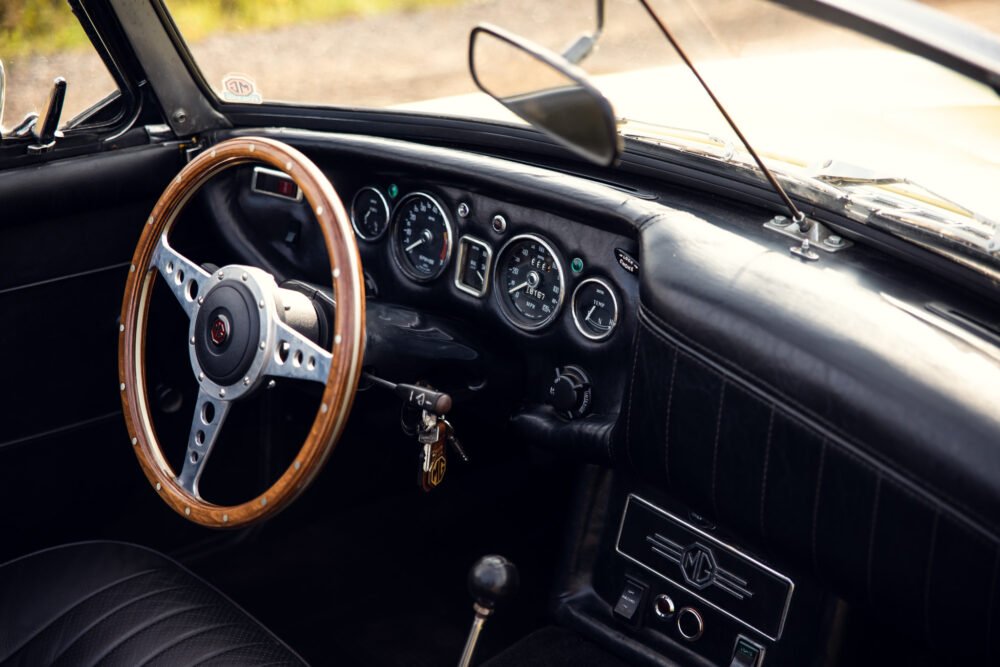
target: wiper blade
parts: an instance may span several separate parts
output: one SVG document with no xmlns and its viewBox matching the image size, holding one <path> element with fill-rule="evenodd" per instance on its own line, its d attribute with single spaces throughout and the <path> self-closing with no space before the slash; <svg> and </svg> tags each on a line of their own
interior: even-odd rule
<svg viewBox="0 0 1000 667">
<path fill-rule="evenodd" d="M 867 215 L 896 223 L 895 234 L 932 244 L 938 239 L 951 246 L 956 245 L 994 259 L 1000 258 L 1000 224 L 939 193 L 908 178 L 880 173 L 843 162 L 829 160 L 809 173 L 808 177 L 836 187 L 846 195 L 845 208 L 863 211 Z M 915 231 L 919 238 L 915 239 L 909 231 Z"/>
</svg>

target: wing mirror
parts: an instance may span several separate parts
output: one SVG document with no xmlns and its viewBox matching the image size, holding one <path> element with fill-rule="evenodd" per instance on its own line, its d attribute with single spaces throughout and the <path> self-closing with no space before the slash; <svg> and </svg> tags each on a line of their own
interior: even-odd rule
<svg viewBox="0 0 1000 667">
<path fill-rule="evenodd" d="M 563 57 L 531 42 L 494 26 L 480 25 L 473 30 L 470 37 L 469 57 L 470 69 L 476 85 L 515 114 L 585 159 L 601 165 L 613 165 L 623 148 L 617 131 L 614 111 L 610 103 L 588 79 L 585 73 Z"/>
</svg>

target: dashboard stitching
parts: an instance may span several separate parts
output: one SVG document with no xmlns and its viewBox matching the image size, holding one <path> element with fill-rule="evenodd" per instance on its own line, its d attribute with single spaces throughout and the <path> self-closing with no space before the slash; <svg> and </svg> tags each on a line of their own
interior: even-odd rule
<svg viewBox="0 0 1000 667">
<path fill-rule="evenodd" d="M 881 491 L 882 477 L 880 473 L 876 475 L 876 483 L 869 537 L 866 571 L 866 587 L 869 602 L 874 605 L 872 581 L 872 566 L 874 555 L 874 543 L 876 532 Z"/>
<path fill-rule="evenodd" d="M 774 420 L 775 414 L 775 409 L 773 404 L 770 409 L 766 442 L 764 456 L 762 480 L 761 486 L 760 499 L 759 521 L 760 525 L 760 535 L 765 538 L 765 504 L 768 472 Z"/>
<path fill-rule="evenodd" d="M 927 568 L 925 574 L 924 607 L 924 630 L 927 635 L 931 636 L 930 610 L 931 578 L 936 547 L 937 535 L 940 516 L 940 511 L 935 510 L 930 542 Z"/>
<path fill-rule="evenodd" d="M 997 586 L 998 580 L 998 573 L 1000 573 L 1000 546 L 995 547 L 995 556 L 990 589 L 992 592 L 987 614 L 986 639 L 986 649 L 988 653 L 992 647 L 991 640 L 993 636 L 993 628 L 994 614 L 999 591 Z"/>
<path fill-rule="evenodd" d="M 794 411 L 782 410 L 792 419 L 806 428 L 816 432 L 818 424 L 828 433 L 836 436 L 831 439 L 845 455 L 864 466 L 875 474 L 883 474 L 895 487 L 908 496 L 931 506 L 939 511 L 946 510 L 957 519 L 985 536 L 992 542 L 1000 541 L 991 523 L 967 505 L 921 479 L 919 483 L 904 476 L 902 472 L 891 470 L 849 437 L 765 382 L 756 377 L 753 382 L 744 379 L 724 363 L 713 358 L 712 362 L 720 366 L 715 372 L 729 376 L 734 381 L 743 380 L 751 391 L 765 402 L 777 408 L 778 404 L 764 389 L 793 407 Z M 693 350 L 710 358 L 714 356 L 667 325 L 644 306 L 640 304 L 639 313 L 640 323 L 667 345 L 677 347 L 681 342 Z M 669 330 L 671 335 L 677 336 L 677 341 L 672 340 L 667 333 L 658 331 L 656 327 Z M 699 361 L 703 366 L 712 369 L 705 361 Z M 814 423 L 803 420 L 803 415 L 809 417 Z"/>
<path fill-rule="evenodd" d="M 628 400 L 628 411 L 626 419 L 626 458 L 630 466 L 634 467 L 631 451 L 631 424 L 633 409 L 634 386 L 637 372 L 639 351 L 641 347 L 639 343 L 641 331 L 637 329 L 634 341 L 634 345 L 635 349 L 633 357 L 632 374 L 630 381 Z"/>
<path fill-rule="evenodd" d="M 666 412 L 666 423 L 664 431 L 664 468 L 668 486 L 671 485 L 670 465 L 669 461 L 671 410 L 674 391 L 677 362 L 680 354 L 680 350 L 675 348 L 673 356 L 670 382 L 668 392 Z"/>
<path fill-rule="evenodd" d="M 823 437 L 821 448 L 820 457 L 818 468 L 816 488 L 814 499 L 812 516 L 811 537 L 811 548 L 813 565 L 816 571 L 820 570 L 818 559 L 817 546 L 818 509 L 819 510 L 824 470 L 828 439 Z"/>
<path fill-rule="evenodd" d="M 717 474 L 718 450 L 723 412 L 726 392 L 727 380 L 723 378 L 720 388 L 719 405 L 717 416 L 716 426 L 713 449 L 711 492 L 712 507 L 715 518 L 719 516 L 717 501 Z"/>
</svg>

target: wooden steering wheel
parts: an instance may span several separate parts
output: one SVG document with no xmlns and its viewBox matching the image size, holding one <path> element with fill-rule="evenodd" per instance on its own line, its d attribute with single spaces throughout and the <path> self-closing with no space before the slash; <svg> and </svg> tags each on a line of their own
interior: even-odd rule
<svg viewBox="0 0 1000 667">
<path fill-rule="evenodd" d="M 237 138 L 211 146 L 186 165 L 167 187 L 147 220 L 132 259 L 122 307 L 119 346 L 119 372 L 123 409 L 131 442 L 147 478 L 170 507 L 194 523 L 217 528 L 235 528 L 263 520 L 284 508 L 312 482 L 335 446 L 347 420 L 360 376 L 365 340 L 365 307 L 364 282 L 358 249 L 346 211 L 329 180 L 308 158 L 290 146 L 266 138 Z M 313 342 L 295 316 L 312 308 L 303 294 L 279 288 L 271 274 L 251 266 L 229 265 L 210 273 L 174 250 L 169 243 L 170 231 L 180 211 L 204 183 L 228 167 L 259 162 L 286 173 L 299 186 L 323 232 L 330 262 L 336 303 L 331 352 Z M 312 380 L 325 385 L 321 403 L 309 433 L 293 462 L 275 483 L 259 496 L 236 506 L 218 506 L 200 498 L 198 482 L 232 403 L 239 400 L 272 377 Z M 178 475 L 167 462 L 151 421 L 145 374 L 145 342 L 150 299 L 156 274 L 160 275 L 190 319 L 187 347 L 199 390 L 182 469 Z"/>
</svg>

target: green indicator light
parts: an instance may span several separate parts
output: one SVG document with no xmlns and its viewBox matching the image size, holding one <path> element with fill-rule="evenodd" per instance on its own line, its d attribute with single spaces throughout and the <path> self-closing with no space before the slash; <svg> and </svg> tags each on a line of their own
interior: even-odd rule
<svg viewBox="0 0 1000 667">
<path fill-rule="evenodd" d="M 388 188 L 388 192 L 389 196 L 393 199 L 397 197 L 399 193 L 399 187 L 395 184 L 390 184 Z"/>
<path fill-rule="evenodd" d="M 572 259 L 571 264 L 571 268 L 574 273 L 579 273 L 583 271 L 584 267 L 584 263 L 582 259 L 578 257 Z"/>
</svg>

